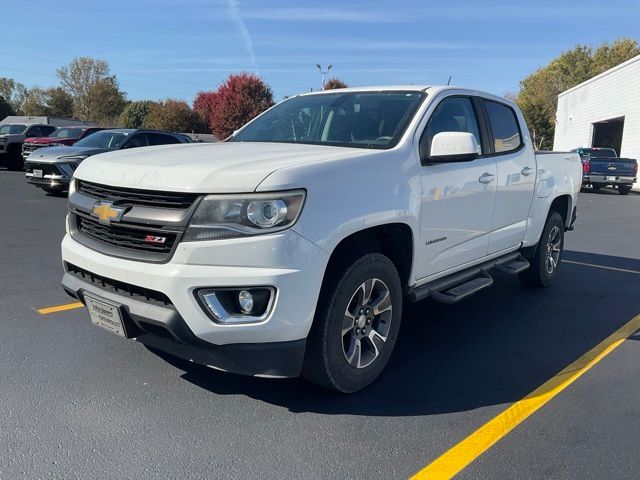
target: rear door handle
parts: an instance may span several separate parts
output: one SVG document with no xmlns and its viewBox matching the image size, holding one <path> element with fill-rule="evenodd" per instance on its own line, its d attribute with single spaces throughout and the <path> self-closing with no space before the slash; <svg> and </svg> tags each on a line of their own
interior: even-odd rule
<svg viewBox="0 0 640 480">
<path fill-rule="evenodd" d="M 492 182 L 493 181 L 495 176 L 494 175 L 487 172 L 485 172 L 479 177 L 478 181 L 483 184 L 488 184 Z"/>
<path fill-rule="evenodd" d="M 534 171 L 534 169 L 530 167 L 525 167 L 521 170 L 521 174 L 525 176 L 527 176 L 531 175 Z"/>
</svg>

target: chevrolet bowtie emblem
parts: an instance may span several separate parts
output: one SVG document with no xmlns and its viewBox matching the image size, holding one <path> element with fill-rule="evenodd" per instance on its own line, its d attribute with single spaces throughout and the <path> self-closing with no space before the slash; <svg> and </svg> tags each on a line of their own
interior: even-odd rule
<svg viewBox="0 0 640 480">
<path fill-rule="evenodd" d="M 125 212 L 125 208 L 114 207 L 111 202 L 98 201 L 95 204 L 92 211 L 92 216 L 98 219 L 100 223 L 106 225 L 110 225 L 112 221 L 120 221 Z"/>
<path fill-rule="evenodd" d="M 610 165 L 608 168 L 608 170 L 613 171 L 613 170 L 617 170 L 617 167 L 614 165 Z"/>
</svg>

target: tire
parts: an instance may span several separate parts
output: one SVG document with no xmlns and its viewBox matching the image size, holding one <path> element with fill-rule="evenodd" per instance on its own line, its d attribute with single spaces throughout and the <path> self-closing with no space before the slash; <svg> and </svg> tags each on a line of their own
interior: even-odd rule
<svg viewBox="0 0 640 480">
<path fill-rule="evenodd" d="M 539 287 L 546 287 L 550 285 L 555 277 L 561 261 L 564 244 L 564 223 L 561 215 L 557 212 L 551 212 L 548 217 L 540 239 L 536 247 L 532 258 L 530 258 L 530 268 L 520 274 L 520 279 L 527 285 Z"/>
<path fill-rule="evenodd" d="M 630 192 L 632 188 L 631 189 L 631 185 L 621 185 L 618 187 L 618 191 L 620 195 L 628 195 Z"/>
<path fill-rule="evenodd" d="M 595 183 L 592 185 L 593 190 L 600 190 L 600 189 L 605 187 L 605 184 Z"/>
<path fill-rule="evenodd" d="M 383 254 L 371 253 L 361 256 L 334 275 L 329 274 L 322 289 L 312 328 L 308 337 L 302 375 L 310 381 L 323 387 L 345 393 L 358 391 L 373 382 L 385 367 L 392 353 L 399 331 L 402 314 L 402 290 L 400 278 L 394 264 Z M 376 302 L 381 312 L 375 313 Z"/>
<path fill-rule="evenodd" d="M 6 156 L 6 166 L 8 170 L 13 171 L 19 171 L 24 169 L 24 161 L 20 152 L 20 148 L 13 146 L 8 149 Z"/>
</svg>

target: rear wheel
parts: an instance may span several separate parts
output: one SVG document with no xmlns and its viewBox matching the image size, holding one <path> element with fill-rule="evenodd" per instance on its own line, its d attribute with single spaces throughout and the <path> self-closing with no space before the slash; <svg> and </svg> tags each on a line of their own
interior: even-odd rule
<svg viewBox="0 0 640 480">
<path fill-rule="evenodd" d="M 312 328 L 308 338 L 303 373 L 306 378 L 320 386 L 346 393 L 354 392 L 363 388 L 375 380 L 387 364 L 395 344 L 400 326 L 402 311 L 401 283 L 395 265 L 385 255 L 374 253 L 362 256 L 337 275 L 337 282 L 330 278 L 323 289 Z"/>
<path fill-rule="evenodd" d="M 592 186 L 593 190 L 598 190 L 604 187 L 605 185 L 606 184 L 597 183 L 593 183 Z"/>
<path fill-rule="evenodd" d="M 8 170 L 13 171 L 19 171 L 24 169 L 24 161 L 21 155 L 20 148 L 15 145 L 14 146 L 10 146 L 7 152 L 6 166 Z"/>
<path fill-rule="evenodd" d="M 564 223 L 560 214 L 556 212 L 552 212 L 548 217 L 539 242 L 535 249 L 534 255 L 530 260 L 530 268 L 520 274 L 520 278 L 525 284 L 533 286 L 541 286 L 545 287 L 551 284 L 556 274 L 560 264 L 563 251 L 564 241 Z"/>
<path fill-rule="evenodd" d="M 629 194 L 632 188 L 631 185 L 620 185 L 618 188 L 619 194 L 621 195 L 625 195 Z"/>
</svg>

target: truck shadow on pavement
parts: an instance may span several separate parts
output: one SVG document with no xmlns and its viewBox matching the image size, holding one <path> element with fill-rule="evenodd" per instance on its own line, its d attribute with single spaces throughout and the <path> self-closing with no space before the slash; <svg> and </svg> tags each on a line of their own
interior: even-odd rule
<svg viewBox="0 0 640 480">
<path fill-rule="evenodd" d="M 480 407 L 514 402 L 522 398 L 604 339 L 640 312 L 640 275 L 568 263 L 564 263 L 554 285 L 546 289 L 537 289 L 524 286 L 516 279 L 496 274 L 494 286 L 458 305 L 444 305 L 428 300 L 415 304 L 405 304 L 401 333 L 391 360 L 378 380 L 366 389 L 351 395 L 343 395 L 321 389 L 301 379 L 269 380 L 222 373 L 184 361 L 163 353 L 154 352 L 184 372 L 184 379 L 217 395 L 243 395 L 296 412 L 383 416 L 413 416 L 465 411 Z M 640 272 L 640 260 L 635 259 L 567 251 L 564 259 Z"/>
</svg>

